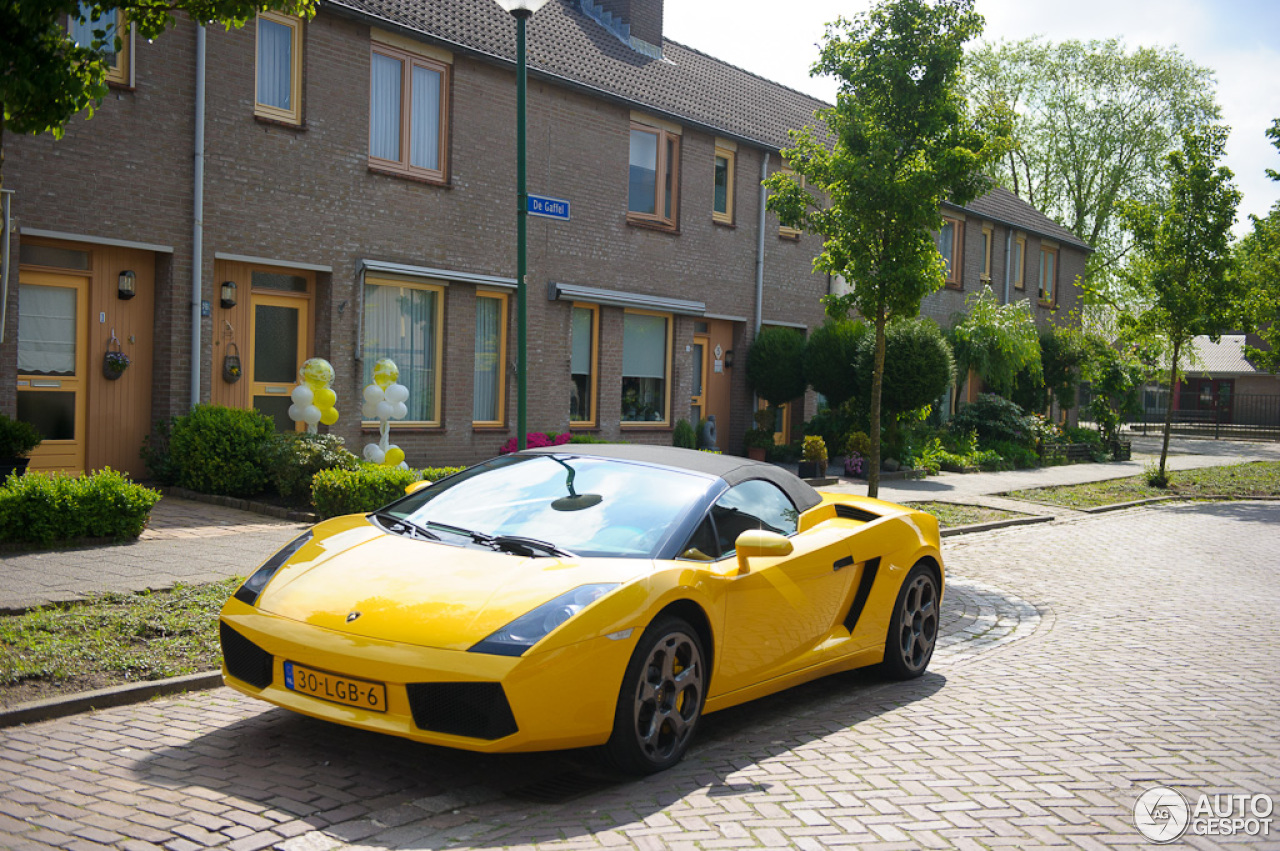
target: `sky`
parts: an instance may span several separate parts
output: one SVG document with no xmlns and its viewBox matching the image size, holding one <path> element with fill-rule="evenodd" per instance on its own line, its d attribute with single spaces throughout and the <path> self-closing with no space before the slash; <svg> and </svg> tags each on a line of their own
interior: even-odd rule
<svg viewBox="0 0 1280 851">
<path fill-rule="evenodd" d="M 1040 35 L 1053 41 L 1119 38 L 1131 49 L 1138 46 L 1175 47 L 1192 61 L 1215 72 L 1217 97 L 1225 123 L 1232 128 L 1225 164 L 1235 173 L 1236 185 L 1244 194 L 1235 231 L 1240 236 L 1248 230 L 1248 214 L 1264 216 L 1280 196 L 1280 184 L 1266 178 L 1265 168 L 1280 170 L 1280 156 L 1263 133 L 1280 114 L 1280 0 L 976 0 L 976 9 L 986 19 L 983 41 L 1017 40 Z M 833 103 L 836 87 L 831 79 L 809 77 L 825 23 L 842 15 L 849 18 L 869 8 L 869 0 L 789 0 L 781 8 L 777 0 L 677 0 L 665 3 L 664 36 L 767 78 Z"/>
</svg>

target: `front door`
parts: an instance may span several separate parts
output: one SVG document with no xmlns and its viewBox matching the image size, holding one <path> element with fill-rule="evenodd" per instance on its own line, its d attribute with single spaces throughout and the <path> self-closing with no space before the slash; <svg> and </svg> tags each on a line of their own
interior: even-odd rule
<svg viewBox="0 0 1280 851">
<path fill-rule="evenodd" d="M 307 303 L 301 298 L 256 293 L 252 294 L 249 363 L 251 406 L 274 418 L 278 431 L 298 430 L 302 426 L 290 420 L 287 413 L 291 403 L 290 395 L 298 380 L 298 371 L 305 359 Z"/>
<path fill-rule="evenodd" d="M 32 469 L 76 471 L 83 470 L 85 454 L 86 400 L 88 359 L 87 344 L 88 319 L 87 314 L 89 277 L 25 271 L 20 274 L 17 382 L 17 418 L 35 426 L 43 436 L 43 442 L 30 454 Z"/>
<path fill-rule="evenodd" d="M 699 426 L 700 421 L 706 416 L 706 402 L 705 398 L 708 369 L 708 362 L 710 346 L 708 336 L 695 336 L 692 348 L 692 363 L 693 375 L 691 395 L 691 422 L 695 429 Z"/>
</svg>

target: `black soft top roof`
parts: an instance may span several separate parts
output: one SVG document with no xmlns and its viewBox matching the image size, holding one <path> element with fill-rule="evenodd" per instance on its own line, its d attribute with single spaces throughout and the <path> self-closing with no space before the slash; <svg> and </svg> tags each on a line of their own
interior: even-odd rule
<svg viewBox="0 0 1280 851">
<path fill-rule="evenodd" d="M 612 459 L 672 468 L 717 477 L 731 486 L 747 480 L 760 479 L 773 483 L 785 492 L 800 511 L 805 511 L 819 504 L 822 498 L 812 487 L 789 472 L 774 465 L 745 458 L 673 447 L 632 444 L 568 444 L 559 446 L 524 450 L 523 454 L 545 454 Z"/>
</svg>

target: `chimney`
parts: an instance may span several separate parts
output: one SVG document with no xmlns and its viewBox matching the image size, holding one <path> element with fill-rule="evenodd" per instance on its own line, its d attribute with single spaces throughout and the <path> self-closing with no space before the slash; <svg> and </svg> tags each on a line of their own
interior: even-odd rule
<svg viewBox="0 0 1280 851">
<path fill-rule="evenodd" d="M 663 0 L 598 0 L 600 6 L 603 10 L 612 14 L 616 19 L 629 26 L 631 36 L 660 49 L 663 41 Z"/>
</svg>

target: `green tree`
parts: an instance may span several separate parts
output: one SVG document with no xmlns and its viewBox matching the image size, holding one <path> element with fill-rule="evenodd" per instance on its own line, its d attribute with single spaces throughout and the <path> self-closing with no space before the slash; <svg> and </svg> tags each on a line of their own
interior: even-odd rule
<svg viewBox="0 0 1280 851">
<path fill-rule="evenodd" d="M 837 408 L 858 392 L 860 378 L 856 364 L 860 344 L 868 335 L 868 329 L 864 323 L 846 319 L 836 320 L 830 319 L 810 334 L 804 352 L 804 375 L 808 384 L 825 397 L 832 408 Z"/>
<path fill-rule="evenodd" d="M 958 369 L 957 381 L 963 380 L 970 370 L 974 371 L 992 391 L 1008 399 L 1012 393 L 1016 377 L 1020 371 L 1026 371 L 1038 382 L 1042 382 L 1040 342 L 1029 302 L 1025 300 L 1002 305 L 989 286 L 965 298 L 965 311 L 954 314 L 950 337 Z"/>
<path fill-rule="evenodd" d="M 1089 409 L 1104 444 L 1114 453 L 1117 449 L 1120 426 L 1125 420 L 1141 411 L 1140 400 L 1141 389 L 1151 372 L 1138 345 L 1120 342 L 1112 343 L 1100 336 L 1088 335 L 1085 339 L 1086 356 L 1082 366 L 1082 378 L 1090 383 Z"/>
<path fill-rule="evenodd" d="M 155 39 L 175 23 L 174 12 L 186 12 L 193 20 L 219 23 L 229 28 L 242 26 L 260 11 L 272 9 L 309 18 L 314 12 L 315 0 L 86 0 L 83 4 L 73 0 L 0 0 L 0 189 L 3 185 L 3 143 L 6 130 L 27 134 L 51 133 L 60 139 L 66 123 L 77 113 L 85 112 L 88 119 L 107 93 L 108 60 L 104 55 L 122 50 L 125 32 L 115 32 L 114 22 L 118 10 L 146 41 Z M 66 24 L 69 17 L 93 26 L 94 39 L 87 45 L 77 45 L 70 37 Z"/>
<path fill-rule="evenodd" d="M 1253 230 L 1238 244 L 1237 255 L 1240 263 L 1242 280 L 1249 294 L 1249 301 L 1246 307 L 1246 324 L 1251 325 L 1268 344 L 1267 350 L 1247 346 L 1246 353 L 1253 363 L 1274 373 L 1280 370 L 1280 202 L 1276 202 L 1265 218 L 1252 217 Z M 1280 151 L 1280 119 L 1275 119 L 1266 134 Z M 1266 172 L 1272 180 L 1280 182 L 1280 172 L 1268 168 Z"/>
<path fill-rule="evenodd" d="M 784 404 L 803 395 L 807 387 L 804 372 L 803 360 L 805 347 L 805 338 L 798 330 L 787 327 L 773 326 L 763 328 L 753 342 L 748 352 L 746 377 L 748 385 L 775 410 Z"/>
<path fill-rule="evenodd" d="M 1234 266 L 1229 240 L 1241 194 L 1234 186 L 1230 169 L 1217 164 L 1225 150 L 1227 129 L 1217 125 L 1182 133 L 1182 148 L 1167 155 L 1168 196 L 1154 203 L 1125 202 L 1120 205 L 1120 218 L 1133 235 L 1135 254 L 1125 270 L 1125 278 L 1144 308 L 1132 319 L 1137 330 L 1163 338 L 1169 350 L 1169 392 L 1158 478 L 1164 482 L 1179 360 L 1194 336 L 1204 334 L 1216 340 L 1243 308 L 1245 294 Z"/>
<path fill-rule="evenodd" d="M 982 46 L 968 54 L 968 70 L 972 97 L 979 103 L 1007 106 L 1014 114 L 1014 145 L 997 165 L 995 175 L 1000 183 L 1064 225 L 1096 250 L 1089 260 L 1093 288 L 1107 295 L 1109 278 L 1126 251 L 1125 234 L 1113 217 L 1118 201 L 1153 202 L 1169 186 L 1162 161 L 1183 130 L 1218 119 L 1212 71 L 1191 62 L 1175 48 L 1127 48 L 1118 40 L 1054 43 L 1038 38 Z"/>
<path fill-rule="evenodd" d="M 972 115 L 964 95 L 961 74 L 964 42 L 979 36 L 984 21 L 973 9 L 973 0 L 888 0 L 850 21 L 841 18 L 828 26 L 813 73 L 834 76 L 840 85 L 835 106 L 818 112 L 828 132 L 792 131 L 793 146 L 782 153 L 803 183 L 780 171 L 765 182 L 772 194 L 767 203 L 783 224 L 823 236 L 824 244 L 814 269 L 834 274 L 853 284 L 850 295 L 826 298 L 828 312 L 839 319 L 855 309 L 874 326 L 875 352 L 870 409 L 871 448 L 868 493 L 877 496 L 879 483 L 881 410 L 886 326 L 890 317 L 918 315 L 921 299 L 944 284 L 944 264 L 932 237 L 942 224 L 938 206 L 945 199 L 964 204 L 990 187 L 984 171 L 1007 150 L 1008 126 L 1002 115 L 983 109 Z"/>
</svg>

